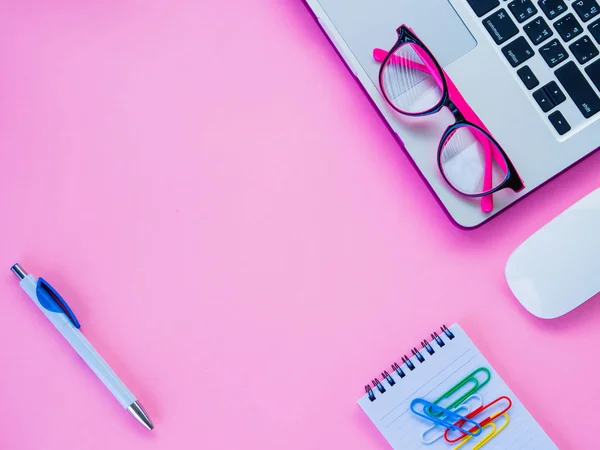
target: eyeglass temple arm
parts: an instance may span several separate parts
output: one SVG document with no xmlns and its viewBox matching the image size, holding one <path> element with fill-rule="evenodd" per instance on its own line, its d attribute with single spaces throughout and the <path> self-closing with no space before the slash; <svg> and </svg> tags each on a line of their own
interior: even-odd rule
<svg viewBox="0 0 600 450">
<path fill-rule="evenodd" d="M 489 132 L 483 123 L 464 99 L 452 81 L 444 71 L 447 82 L 449 98 L 461 112 L 466 120 Z M 491 146 L 488 140 L 485 140 L 484 144 L 486 148 L 485 157 L 484 190 L 490 190 L 492 187 L 492 156 L 506 174 L 508 170 L 504 159 L 495 147 Z M 392 55 L 390 58 L 391 63 L 400 65 L 421 71 L 426 72 L 432 76 L 440 88 L 443 88 L 443 82 L 439 76 L 438 71 L 436 67 L 428 67 L 426 63 L 422 64 L 411 60 Z M 481 198 L 481 208 L 483 212 L 491 212 L 493 209 L 493 195 L 488 195 Z M 383 62 L 387 56 L 389 52 L 382 49 L 375 49 L 373 53 L 374 59 L 379 62 Z M 411 45 L 422 60 L 426 62 L 429 58 L 420 47 Z"/>
</svg>

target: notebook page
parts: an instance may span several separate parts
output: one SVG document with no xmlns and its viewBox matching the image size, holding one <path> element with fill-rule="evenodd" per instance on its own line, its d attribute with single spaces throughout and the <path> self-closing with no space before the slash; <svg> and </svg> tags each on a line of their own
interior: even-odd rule
<svg viewBox="0 0 600 450">
<path fill-rule="evenodd" d="M 378 389 L 373 389 L 376 399 L 371 402 L 367 394 L 357 402 L 393 448 L 405 450 L 426 449 L 434 450 L 443 449 L 454 449 L 459 443 L 449 444 L 442 438 L 429 445 L 421 443 L 421 434 L 434 423 L 414 414 L 410 409 L 410 404 L 413 399 L 420 398 L 433 402 L 443 394 L 479 367 L 489 368 L 491 375 L 490 381 L 475 392 L 482 398 L 484 406 L 501 396 L 508 396 L 513 402 L 512 406 L 507 412 L 510 420 L 506 428 L 491 439 L 483 446 L 483 450 L 552 450 L 557 448 L 535 420 L 495 371 L 459 325 L 455 324 L 450 329 L 455 337 L 451 341 L 445 334 L 440 335 L 446 344 L 441 348 L 434 340 L 431 344 L 435 352 L 432 356 L 425 350 L 420 351 L 426 361 L 419 363 L 416 357 L 410 359 L 416 367 L 411 372 L 405 363 L 401 367 L 406 376 L 402 378 L 395 372 L 389 373 L 396 382 L 393 386 L 385 380 L 380 381 L 387 392 L 381 394 Z M 484 429 L 483 433 L 463 445 L 459 450 L 471 450 L 492 430 Z M 504 418 L 499 418 L 495 421 L 499 428 L 504 423 Z M 482 415 L 477 417 L 480 420 L 488 416 Z M 444 431 L 440 426 L 435 430 Z"/>
</svg>

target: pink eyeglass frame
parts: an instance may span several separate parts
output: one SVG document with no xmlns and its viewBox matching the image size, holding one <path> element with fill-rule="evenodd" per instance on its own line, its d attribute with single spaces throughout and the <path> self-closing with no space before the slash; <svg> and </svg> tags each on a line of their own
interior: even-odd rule
<svg viewBox="0 0 600 450">
<path fill-rule="evenodd" d="M 421 117 L 435 114 L 445 107 L 449 108 L 455 119 L 455 123 L 448 127 L 441 138 L 438 148 L 438 167 L 447 184 L 456 192 L 461 195 L 472 198 L 481 198 L 481 209 L 485 212 L 491 212 L 493 208 L 492 194 L 500 190 L 508 188 L 515 192 L 519 192 L 524 189 L 524 184 L 514 166 L 502 148 L 469 105 L 431 52 L 410 28 L 402 24 L 397 30 L 398 40 L 389 52 L 381 49 L 375 49 L 372 54 L 375 60 L 382 63 L 379 75 L 380 88 L 386 100 L 394 110 L 404 115 Z M 484 192 L 480 194 L 470 194 L 462 192 L 453 185 L 444 172 L 441 157 L 442 150 L 449 135 L 461 127 L 472 127 L 480 131 L 486 138 L 478 138 L 487 150 L 485 154 Z M 415 113 L 406 112 L 398 108 L 388 96 L 383 81 L 385 67 L 389 63 L 400 64 L 429 74 L 443 91 L 443 95 L 438 103 L 426 111 Z M 424 63 L 423 64 L 396 56 L 395 52 L 406 43 L 410 45 Z M 504 181 L 492 190 L 492 158 L 500 167 L 506 175 Z M 433 62 L 433 68 L 429 61 Z"/>
</svg>

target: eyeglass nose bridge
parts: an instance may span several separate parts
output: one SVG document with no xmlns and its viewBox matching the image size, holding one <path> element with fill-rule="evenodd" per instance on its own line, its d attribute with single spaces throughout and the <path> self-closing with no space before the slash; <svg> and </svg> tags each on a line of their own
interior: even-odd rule
<svg viewBox="0 0 600 450">
<path fill-rule="evenodd" d="M 447 98 L 443 105 L 447 107 L 450 111 L 455 119 L 456 123 L 462 123 L 466 122 L 466 120 L 464 116 L 457 106 L 448 98 Z"/>
</svg>

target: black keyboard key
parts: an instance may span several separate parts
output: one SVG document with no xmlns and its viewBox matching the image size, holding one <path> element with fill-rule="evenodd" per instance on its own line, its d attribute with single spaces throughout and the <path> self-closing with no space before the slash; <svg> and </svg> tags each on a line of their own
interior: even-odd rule
<svg viewBox="0 0 600 450">
<path fill-rule="evenodd" d="M 600 53 L 596 46 L 588 36 L 584 36 L 569 46 L 569 48 L 580 64 L 584 64 L 595 57 Z"/>
<path fill-rule="evenodd" d="M 600 60 L 597 61 L 589 65 L 585 70 L 587 74 L 590 78 L 598 90 L 600 90 Z"/>
<path fill-rule="evenodd" d="M 554 67 L 563 61 L 568 58 L 568 53 L 557 39 L 555 39 L 539 48 L 540 53 L 550 67 Z"/>
<path fill-rule="evenodd" d="M 524 30 L 535 46 L 543 42 L 552 36 L 553 32 L 541 15 L 524 26 Z"/>
<path fill-rule="evenodd" d="M 599 44 L 600 42 L 600 20 L 598 20 L 594 22 L 588 27 L 590 33 Z"/>
<path fill-rule="evenodd" d="M 537 13 L 537 10 L 533 4 L 531 0 L 515 0 L 508 4 L 508 7 L 518 22 L 521 23 L 528 19 Z"/>
<path fill-rule="evenodd" d="M 526 87 L 526 88 L 530 90 L 534 88 L 539 85 L 539 81 L 529 66 L 525 66 L 516 72 L 520 78 Z"/>
<path fill-rule="evenodd" d="M 536 101 L 543 111 L 543 112 L 547 112 L 556 106 L 562 103 L 566 100 L 566 96 L 564 94 L 561 90 L 556 82 L 552 81 L 543 87 L 534 92 L 533 96 Z"/>
<path fill-rule="evenodd" d="M 573 14 L 569 12 L 569 14 L 556 21 L 554 24 L 554 26 L 559 34 L 566 43 L 583 32 L 583 28 Z"/>
<path fill-rule="evenodd" d="M 568 96 L 572 99 L 585 118 L 589 118 L 600 111 L 600 99 L 583 75 L 574 61 L 570 61 L 555 71 L 555 75 L 566 91 Z"/>
<path fill-rule="evenodd" d="M 566 96 L 554 80 L 546 85 L 543 88 L 552 101 L 554 105 L 558 105 L 562 103 L 566 100 Z"/>
<path fill-rule="evenodd" d="M 555 106 L 550 98 L 544 89 L 540 87 L 540 89 L 534 92 L 533 95 L 534 98 L 542 110 L 543 112 L 547 112 L 551 110 Z"/>
<path fill-rule="evenodd" d="M 567 6 L 563 0 L 539 0 L 538 4 L 545 14 L 548 19 L 553 19 L 561 14 L 567 10 Z"/>
<path fill-rule="evenodd" d="M 492 10 L 500 4 L 499 0 L 467 0 L 470 5 L 478 17 L 482 17 L 483 16 Z"/>
<path fill-rule="evenodd" d="M 577 0 L 572 4 L 574 9 L 581 19 L 582 21 L 587 22 L 600 13 L 600 7 L 596 0 Z"/>
<path fill-rule="evenodd" d="M 530 58 L 534 56 L 534 51 L 524 37 L 521 36 L 502 48 L 502 52 L 508 60 L 512 67 L 516 67 Z"/>
<path fill-rule="evenodd" d="M 518 29 L 516 25 L 505 10 L 501 9 L 484 20 L 483 24 L 497 44 L 501 44 L 514 36 L 518 33 Z"/>
<path fill-rule="evenodd" d="M 571 130 L 571 127 L 566 120 L 563 115 L 560 111 L 556 111 L 548 116 L 550 121 L 556 130 L 561 136 L 565 134 Z"/>
</svg>

